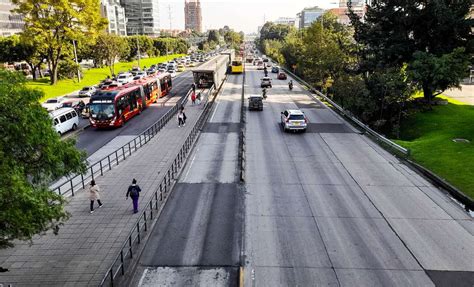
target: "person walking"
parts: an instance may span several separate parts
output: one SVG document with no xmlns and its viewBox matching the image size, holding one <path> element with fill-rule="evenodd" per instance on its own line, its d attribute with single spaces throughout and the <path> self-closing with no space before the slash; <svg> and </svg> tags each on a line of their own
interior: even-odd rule
<svg viewBox="0 0 474 287">
<path fill-rule="evenodd" d="M 198 93 L 196 98 L 198 102 L 197 103 L 199 106 L 201 103 L 201 92 Z"/>
<path fill-rule="evenodd" d="M 140 187 L 137 184 L 135 177 L 132 181 L 132 185 L 129 186 L 126 195 L 126 199 L 128 199 L 129 195 L 132 200 L 133 204 L 133 209 L 134 213 L 138 213 L 138 206 L 139 194 L 141 191 Z"/>
<path fill-rule="evenodd" d="M 186 121 L 187 117 L 184 111 L 184 106 L 181 106 L 181 111 L 183 115 L 183 126 L 185 126 Z"/>
<path fill-rule="evenodd" d="M 95 183 L 95 180 L 92 180 L 90 185 L 89 188 L 90 209 L 90 211 L 91 215 L 94 211 L 94 203 L 96 199 L 98 203 L 99 204 L 99 208 L 103 206 L 100 199 L 100 193 L 99 195 L 100 190 L 99 186 Z"/>
<path fill-rule="evenodd" d="M 183 128 L 185 124 L 184 119 L 184 114 L 183 110 L 180 110 L 178 113 L 178 127 L 181 127 L 182 124 Z"/>
<path fill-rule="evenodd" d="M 193 91 L 191 96 L 192 104 L 193 105 L 195 105 L 196 101 L 196 95 L 194 91 Z"/>
<path fill-rule="evenodd" d="M 196 84 L 193 82 L 191 86 L 193 93 L 195 93 L 196 89 Z"/>
</svg>

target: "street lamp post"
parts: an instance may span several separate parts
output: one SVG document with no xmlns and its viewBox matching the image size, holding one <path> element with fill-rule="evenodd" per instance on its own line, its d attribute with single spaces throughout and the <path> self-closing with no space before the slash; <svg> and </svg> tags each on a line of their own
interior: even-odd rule
<svg viewBox="0 0 474 287">
<path fill-rule="evenodd" d="M 75 60 L 75 62 L 77 66 L 77 75 L 78 80 L 79 84 L 81 81 L 80 70 L 77 56 L 76 45 L 75 40 L 71 41 L 73 42 L 73 48 Z"/>
</svg>

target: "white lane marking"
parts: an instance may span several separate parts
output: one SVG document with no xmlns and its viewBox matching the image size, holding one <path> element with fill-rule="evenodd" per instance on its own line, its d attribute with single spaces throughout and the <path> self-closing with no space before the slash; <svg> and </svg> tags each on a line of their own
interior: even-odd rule
<svg viewBox="0 0 474 287">
<path fill-rule="evenodd" d="M 214 111 L 209 121 L 207 122 L 212 122 L 215 115 L 218 109 L 218 107 L 220 103 L 219 99 L 218 98 L 216 99 L 217 103 L 215 107 Z M 226 85 L 224 84 L 222 88 L 222 90 L 219 94 L 219 95 L 223 95 L 224 93 L 225 87 Z"/>
<path fill-rule="evenodd" d="M 199 148 L 197 147 L 192 159 L 190 163 L 189 162 L 189 167 L 184 178 L 183 182 L 186 182 L 190 171 L 191 171 L 191 167 L 193 166 L 196 156 L 199 151 Z"/>
</svg>

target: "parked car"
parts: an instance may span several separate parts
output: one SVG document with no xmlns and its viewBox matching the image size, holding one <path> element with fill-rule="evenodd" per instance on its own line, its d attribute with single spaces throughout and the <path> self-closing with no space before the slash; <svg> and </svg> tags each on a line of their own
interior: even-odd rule
<svg viewBox="0 0 474 287">
<path fill-rule="evenodd" d="M 81 114 L 85 106 L 85 104 L 82 100 L 78 99 L 74 99 L 70 100 L 63 101 L 60 108 L 73 108 L 79 114 Z"/>
<path fill-rule="evenodd" d="M 83 87 L 82 90 L 79 91 L 79 96 L 82 97 L 90 97 L 96 92 L 96 88 L 92 86 L 85 86 L 87 87 Z"/>
<path fill-rule="evenodd" d="M 260 95 L 252 95 L 247 99 L 249 100 L 248 107 L 249 110 L 256 110 L 263 111 L 263 97 Z"/>
<path fill-rule="evenodd" d="M 50 113 L 50 117 L 52 118 L 53 122 L 54 129 L 61 135 L 71 130 L 76 130 L 79 124 L 79 117 L 77 112 L 72 108 L 60 108 Z"/>
<path fill-rule="evenodd" d="M 133 76 L 138 75 L 136 74 L 142 70 L 138 67 L 133 67 L 130 71 L 130 72 Z"/>
<path fill-rule="evenodd" d="M 168 69 L 167 72 L 172 76 L 170 77 L 174 77 L 172 78 L 176 77 L 176 70 L 174 69 Z"/>
<path fill-rule="evenodd" d="M 307 128 L 307 124 L 308 122 L 306 117 L 304 113 L 300 110 L 286 110 L 283 112 L 281 112 L 281 124 L 285 132 L 290 131 L 300 131 L 305 132 Z"/>
<path fill-rule="evenodd" d="M 287 76 L 286 73 L 282 72 L 279 72 L 277 78 L 280 80 L 287 80 Z"/>
<path fill-rule="evenodd" d="M 185 71 L 185 66 L 182 64 L 181 64 L 177 66 L 177 70 L 178 72 L 182 72 Z"/>
<path fill-rule="evenodd" d="M 129 83 L 133 81 L 133 75 L 130 73 L 126 73 L 119 75 L 117 78 L 117 82 L 123 85 Z"/>
<path fill-rule="evenodd" d="M 261 79 L 261 88 L 265 88 L 267 87 L 272 88 L 272 85 L 271 78 L 267 77 L 265 77 Z"/>
<path fill-rule="evenodd" d="M 46 109 L 48 112 L 53 111 L 61 107 L 62 101 L 62 99 L 60 98 L 51 98 L 47 100 L 42 104 L 42 107 Z"/>
<path fill-rule="evenodd" d="M 272 66 L 271 72 L 273 73 L 277 73 L 278 74 L 280 69 L 279 68 L 278 66 L 274 66 L 273 68 Z"/>
</svg>

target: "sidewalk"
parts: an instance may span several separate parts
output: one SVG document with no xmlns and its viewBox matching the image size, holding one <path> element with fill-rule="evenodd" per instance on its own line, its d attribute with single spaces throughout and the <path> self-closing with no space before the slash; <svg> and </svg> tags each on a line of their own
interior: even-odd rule
<svg viewBox="0 0 474 287">
<path fill-rule="evenodd" d="M 470 105 L 474 105 L 474 85 L 461 85 L 461 89 L 451 89 L 444 92 L 443 94 L 450 98 L 457 100 Z"/>
<path fill-rule="evenodd" d="M 75 197 L 71 197 L 66 209 L 70 212 L 72 216 L 59 231 L 59 235 L 55 236 L 50 232 L 42 236 L 35 236 L 31 246 L 26 242 L 17 242 L 15 248 L 0 250 L 0 266 L 10 270 L 0 274 L 0 284 L 18 286 L 97 286 L 114 260 L 140 214 L 133 214 L 131 200 L 125 200 L 126 189 L 131 183 L 132 178 L 136 178 L 142 190 L 140 204 L 148 202 L 164 176 L 165 172 L 169 167 L 179 151 L 184 141 L 202 112 L 201 105 L 195 106 L 188 104 L 186 107 L 187 123 L 186 127 L 178 128 L 176 120 L 172 119 L 151 142 L 142 148 L 125 161 L 108 172 L 102 177 L 97 177 L 96 181 L 101 189 L 101 200 L 104 206 L 90 215 L 88 194 L 82 190 L 77 193 Z"/>
</svg>

